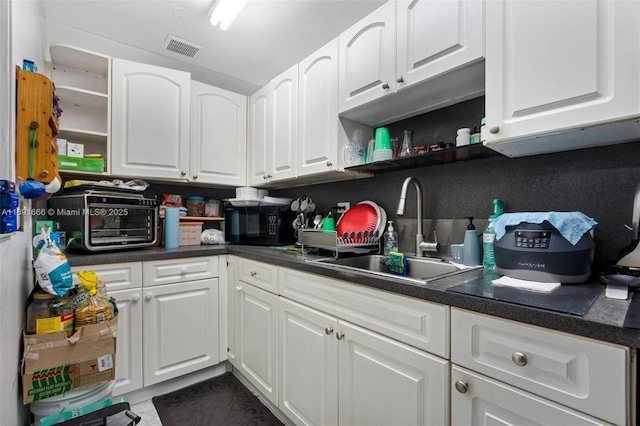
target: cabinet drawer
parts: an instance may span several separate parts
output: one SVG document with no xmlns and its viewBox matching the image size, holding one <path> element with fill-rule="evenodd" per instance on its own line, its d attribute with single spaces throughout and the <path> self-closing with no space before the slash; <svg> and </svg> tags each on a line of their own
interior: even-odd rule
<svg viewBox="0 0 640 426">
<path fill-rule="evenodd" d="M 445 358 L 449 358 L 449 327 L 450 315 L 448 306 L 420 300 L 337 280 L 285 268 L 280 268 L 279 276 L 280 294 L 283 296 L 319 310 L 336 316 L 394 339 Z"/>
<path fill-rule="evenodd" d="M 219 276 L 219 264 L 217 256 L 199 257 L 165 260 L 143 262 L 144 287 L 173 283 L 183 282 L 211 278 Z"/>
<path fill-rule="evenodd" d="M 264 263 L 240 258 L 238 264 L 238 272 L 239 280 L 253 285 L 275 294 L 278 292 L 278 282 L 277 267 L 269 264 Z"/>
<path fill-rule="evenodd" d="M 142 262 L 130 262 L 126 263 L 102 264 L 78 266 L 71 268 L 74 285 L 81 284 L 77 276 L 77 272 L 82 271 L 91 270 L 97 273 L 98 277 L 105 282 L 108 291 L 114 291 L 134 288 L 142 286 Z"/>
<path fill-rule="evenodd" d="M 548 399 L 576 409 L 615 424 L 628 424 L 630 417 L 631 398 L 630 393 L 631 370 L 632 366 L 629 348 L 601 342 L 550 330 L 453 308 L 451 315 L 451 359 L 453 363 L 481 373 Z"/>
</svg>

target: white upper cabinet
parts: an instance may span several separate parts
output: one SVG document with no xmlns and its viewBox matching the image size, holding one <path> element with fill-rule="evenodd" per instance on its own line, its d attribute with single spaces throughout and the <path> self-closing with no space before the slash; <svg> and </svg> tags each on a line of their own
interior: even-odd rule
<svg viewBox="0 0 640 426">
<path fill-rule="evenodd" d="M 482 95 L 484 91 L 484 2 L 480 0 L 390 0 L 340 35 L 339 111 L 343 117 L 374 127 L 426 112 Z"/>
<path fill-rule="evenodd" d="M 595 146 L 640 137 L 640 128 L 631 119 L 640 116 L 640 32 L 637 27 L 640 20 L 640 3 L 633 1 L 487 1 L 486 87 L 487 146 L 513 157 Z M 568 130 L 580 130 L 562 134 Z"/>
<path fill-rule="evenodd" d="M 298 132 L 297 147 L 298 155 L 297 168 L 299 177 L 338 169 L 337 159 L 339 130 L 338 107 L 338 66 L 339 42 L 337 38 L 332 41 L 298 64 L 298 85 L 299 89 L 298 98 Z"/>
<path fill-rule="evenodd" d="M 397 0 L 396 7 L 397 42 L 396 47 L 397 68 L 395 81 L 399 90 L 472 62 L 481 60 L 484 55 L 483 30 L 484 10 L 482 0 L 412 0 Z"/>
<path fill-rule="evenodd" d="M 298 106 L 298 66 L 295 65 L 274 79 L 269 83 L 270 113 L 268 128 L 269 132 L 268 136 L 271 140 L 269 144 L 272 150 L 270 157 L 273 180 L 278 180 L 295 177 L 297 172 L 296 163 Z"/>
<path fill-rule="evenodd" d="M 388 1 L 340 35 L 340 66 L 339 85 L 340 89 L 339 107 L 340 111 L 344 111 L 393 93 L 395 86 L 395 2 Z"/>
<path fill-rule="evenodd" d="M 231 92 L 198 82 L 191 81 L 191 127 L 190 150 L 190 179 L 196 182 L 240 186 L 246 186 L 246 146 L 247 100 L 246 96 Z"/>
<path fill-rule="evenodd" d="M 262 185 L 279 180 L 296 177 L 297 171 L 296 163 L 298 107 L 297 103 L 298 91 L 298 68 L 297 64 L 274 79 L 267 85 L 252 95 L 249 100 L 249 164 L 248 185 Z"/>
<path fill-rule="evenodd" d="M 248 148 L 249 152 L 248 159 L 249 168 L 248 177 L 248 185 L 257 185 L 264 184 L 269 177 L 270 165 L 268 159 L 268 132 L 267 128 L 268 122 L 268 97 L 269 87 L 265 86 L 249 97 L 249 133 Z"/>
<path fill-rule="evenodd" d="M 189 139 L 190 73 L 114 58 L 112 62 L 112 166 L 111 170 L 114 175 L 149 178 L 186 179 L 189 171 Z"/>
</svg>

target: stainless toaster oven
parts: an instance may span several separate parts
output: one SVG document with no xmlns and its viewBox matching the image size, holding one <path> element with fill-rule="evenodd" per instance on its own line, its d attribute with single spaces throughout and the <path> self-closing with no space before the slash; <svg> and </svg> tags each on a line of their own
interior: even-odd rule
<svg viewBox="0 0 640 426">
<path fill-rule="evenodd" d="M 73 244 L 89 251 L 102 251 L 152 246 L 156 243 L 159 202 L 156 198 L 145 198 L 142 194 L 112 191 L 85 191 L 78 193 L 51 197 L 48 201 L 48 218 L 60 222 L 60 229 L 66 232 L 67 240 L 73 239 Z"/>
</svg>

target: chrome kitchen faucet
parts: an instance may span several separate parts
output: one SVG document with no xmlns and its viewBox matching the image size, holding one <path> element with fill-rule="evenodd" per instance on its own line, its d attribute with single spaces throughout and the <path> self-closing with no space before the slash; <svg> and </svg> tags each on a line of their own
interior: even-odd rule
<svg viewBox="0 0 640 426">
<path fill-rule="evenodd" d="M 425 251 L 433 253 L 437 253 L 439 249 L 439 244 L 434 231 L 434 242 L 425 242 L 423 232 L 423 210 L 422 190 L 420 182 L 415 178 L 410 176 L 405 179 L 401 191 L 400 198 L 397 210 L 397 215 L 402 217 L 405 213 L 406 195 L 410 183 L 414 184 L 416 190 L 417 230 L 415 238 L 415 255 L 421 257 Z"/>
</svg>

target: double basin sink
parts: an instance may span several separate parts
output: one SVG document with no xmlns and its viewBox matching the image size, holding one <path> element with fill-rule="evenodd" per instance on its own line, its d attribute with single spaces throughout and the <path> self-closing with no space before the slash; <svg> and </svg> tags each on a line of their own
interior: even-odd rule
<svg viewBox="0 0 640 426">
<path fill-rule="evenodd" d="M 309 260 L 308 262 L 316 265 L 334 269 L 341 270 L 363 275 L 371 275 L 409 282 L 423 285 L 433 280 L 468 271 L 470 269 L 458 269 L 455 265 L 448 263 L 441 259 L 410 257 L 406 257 L 407 261 L 406 275 L 400 275 L 389 272 L 387 256 L 381 255 L 361 255 L 361 256 L 341 258 L 324 258 Z"/>
</svg>

